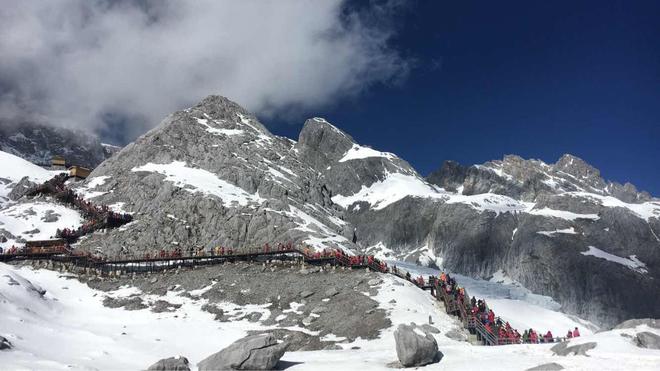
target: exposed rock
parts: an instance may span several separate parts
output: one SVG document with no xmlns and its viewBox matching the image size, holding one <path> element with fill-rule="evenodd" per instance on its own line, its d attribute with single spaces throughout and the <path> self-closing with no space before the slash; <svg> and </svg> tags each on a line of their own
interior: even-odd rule
<svg viewBox="0 0 660 371">
<path fill-rule="evenodd" d="M 197 364 L 200 371 L 223 370 L 235 369 L 238 370 L 268 370 L 273 369 L 284 354 L 287 347 L 286 343 L 278 343 L 275 337 L 271 334 L 262 334 L 245 337 L 233 343 L 228 347 L 206 358 Z"/>
<path fill-rule="evenodd" d="M 593 342 L 589 342 L 581 344 L 569 346 L 570 342 L 566 341 L 558 344 L 552 347 L 551 351 L 557 355 L 561 356 L 576 355 L 588 356 L 586 352 L 597 347 L 597 343 Z"/>
<path fill-rule="evenodd" d="M 373 278 L 375 279 L 370 279 L 368 282 L 367 281 L 368 285 L 373 286 L 378 285 L 382 282 L 381 279 L 377 278 Z"/>
<path fill-rule="evenodd" d="M 314 295 L 314 292 L 306 290 L 300 293 L 300 297 L 302 298 L 306 298 L 311 296 Z"/>
<path fill-rule="evenodd" d="M 166 358 L 158 361 L 152 365 L 146 370 L 150 371 L 190 371 L 189 362 L 187 358 L 180 356 Z"/>
<path fill-rule="evenodd" d="M 635 341 L 638 347 L 650 349 L 660 349 L 660 336 L 650 332 L 639 332 L 635 337 Z"/>
<path fill-rule="evenodd" d="M 439 334 L 440 332 L 440 330 L 433 326 L 428 324 L 422 324 L 421 327 L 424 332 L 435 334 Z"/>
<path fill-rule="evenodd" d="M 324 306 L 318 306 L 313 309 L 312 309 L 311 313 L 319 314 L 328 312 L 328 308 Z"/>
<path fill-rule="evenodd" d="M 564 367 L 557 363 L 554 362 L 550 363 L 544 364 L 530 368 L 529 368 L 525 371 L 557 371 L 562 370 L 565 368 Z"/>
<path fill-rule="evenodd" d="M 0 336 L 0 350 L 7 350 L 12 348 L 12 345 L 10 341 L 4 337 L 2 336 Z"/>
<path fill-rule="evenodd" d="M 307 327 L 311 325 L 316 319 L 317 317 L 312 316 L 308 316 L 302 320 L 302 324 Z"/>
<path fill-rule="evenodd" d="M 148 307 L 143 301 L 140 297 L 136 296 L 125 298 L 121 298 L 105 297 L 103 302 L 104 306 L 111 308 L 118 308 L 122 307 L 127 310 L 139 310 L 144 309 Z"/>
<path fill-rule="evenodd" d="M 52 210 L 47 210 L 42 218 L 42 221 L 48 223 L 58 222 L 60 215 L 56 213 Z"/>
<path fill-rule="evenodd" d="M 399 361 L 405 367 L 415 367 L 422 366 L 440 361 L 442 354 L 438 349 L 437 343 L 434 337 L 429 333 L 425 333 L 422 328 L 414 324 L 410 325 L 402 324 L 398 326 L 394 333 L 396 344 L 396 350 Z"/>
<path fill-rule="evenodd" d="M 331 287 L 325 291 L 325 296 L 326 298 L 334 296 L 338 294 L 339 294 L 339 292 L 335 287 Z"/>
<path fill-rule="evenodd" d="M 151 311 L 157 313 L 168 312 L 172 312 L 181 307 L 181 304 L 176 304 L 170 303 L 164 300 L 156 300 L 151 306 Z"/>
</svg>

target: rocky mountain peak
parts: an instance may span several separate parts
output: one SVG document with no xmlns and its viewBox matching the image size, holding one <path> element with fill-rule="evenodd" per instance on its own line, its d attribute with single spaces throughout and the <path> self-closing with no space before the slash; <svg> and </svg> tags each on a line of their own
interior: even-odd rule
<svg viewBox="0 0 660 371">
<path fill-rule="evenodd" d="M 299 150 L 307 162 L 313 167 L 320 171 L 326 168 L 330 164 L 340 160 L 345 154 L 345 153 L 355 145 L 353 138 L 322 118 L 316 118 L 307 119 L 299 135 L 299 139 L 296 146 Z"/>
<path fill-rule="evenodd" d="M 570 154 L 565 154 L 552 166 L 555 170 L 564 172 L 573 176 L 579 179 L 592 178 L 600 178 L 600 171 L 594 167 L 589 164 L 585 161 L 578 157 Z"/>
</svg>

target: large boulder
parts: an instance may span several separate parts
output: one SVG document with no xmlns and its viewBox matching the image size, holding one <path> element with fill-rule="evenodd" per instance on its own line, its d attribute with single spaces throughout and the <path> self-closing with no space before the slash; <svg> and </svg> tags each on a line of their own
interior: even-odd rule
<svg viewBox="0 0 660 371">
<path fill-rule="evenodd" d="M 199 371 L 224 370 L 268 370 L 273 369 L 285 352 L 287 347 L 287 343 L 278 343 L 273 334 L 259 334 L 246 337 L 233 343 L 228 347 L 206 358 L 197 364 Z"/>
<path fill-rule="evenodd" d="M 638 347 L 650 349 L 660 349 L 660 336 L 650 332 L 641 332 L 636 335 L 635 340 Z"/>
<path fill-rule="evenodd" d="M 12 345 L 10 341 L 2 336 L 0 336 L 0 350 L 12 349 Z"/>
<path fill-rule="evenodd" d="M 439 361 L 442 357 L 442 353 L 439 352 L 437 343 L 435 339 L 431 334 L 412 322 L 410 325 L 402 324 L 395 330 L 394 335 L 396 343 L 396 350 L 398 358 L 402 366 L 407 367 L 415 367 L 422 366 Z"/>
<path fill-rule="evenodd" d="M 577 355 L 587 356 L 586 352 L 593 349 L 598 345 L 594 342 L 589 342 L 581 344 L 570 346 L 570 342 L 562 342 L 552 347 L 551 350 L 555 354 L 560 356 Z"/>
<path fill-rule="evenodd" d="M 187 358 L 180 356 L 166 358 L 158 361 L 152 365 L 146 370 L 150 371 L 190 371 L 189 362 Z"/>
</svg>

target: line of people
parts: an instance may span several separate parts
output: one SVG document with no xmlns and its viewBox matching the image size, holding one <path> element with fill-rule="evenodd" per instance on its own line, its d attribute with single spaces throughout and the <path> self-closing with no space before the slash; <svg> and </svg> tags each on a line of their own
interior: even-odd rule
<svg viewBox="0 0 660 371">
<path fill-rule="evenodd" d="M 78 228 L 66 228 L 57 230 L 55 237 L 65 239 L 70 243 L 74 242 L 82 236 L 103 228 L 115 228 L 128 223 L 132 221 L 132 215 L 125 213 L 119 213 L 112 211 L 109 207 L 104 205 L 98 206 L 86 200 L 67 187 L 65 183 L 70 176 L 65 173 L 61 173 L 43 183 L 27 193 L 28 196 L 33 196 L 39 194 L 51 194 L 54 198 L 63 203 L 71 205 L 78 209 L 87 221 Z"/>
</svg>

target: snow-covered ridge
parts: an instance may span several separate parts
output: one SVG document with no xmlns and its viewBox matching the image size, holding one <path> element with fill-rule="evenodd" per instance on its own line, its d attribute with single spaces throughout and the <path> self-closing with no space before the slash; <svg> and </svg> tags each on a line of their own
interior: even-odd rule
<svg viewBox="0 0 660 371">
<path fill-rule="evenodd" d="M 370 187 L 362 186 L 361 190 L 351 196 L 337 195 L 331 198 L 333 202 L 345 208 L 349 208 L 353 204 L 357 202 L 367 202 L 373 210 L 380 210 L 406 197 L 416 197 L 432 199 L 443 201 L 448 204 L 464 204 L 480 212 L 488 211 L 496 214 L 510 212 L 522 212 L 537 215 L 560 218 L 567 220 L 586 219 L 595 220 L 599 218 L 597 214 L 577 214 L 571 212 L 546 208 L 540 209 L 534 209 L 534 203 L 522 202 L 506 196 L 490 193 L 471 195 L 464 195 L 457 193 L 451 193 L 428 183 L 416 176 L 397 173 L 388 173 L 384 180 L 373 183 Z"/>
<path fill-rule="evenodd" d="M 605 207 L 609 207 L 614 208 L 618 207 L 627 209 L 639 217 L 648 221 L 651 218 L 656 218 L 660 219 L 660 201 L 651 201 L 640 203 L 627 203 L 611 196 L 605 196 L 592 193 L 580 192 L 567 192 L 566 195 L 573 197 L 589 198 L 595 201 Z"/>
<path fill-rule="evenodd" d="M 206 170 L 188 167 L 185 162 L 175 161 L 169 164 L 159 164 L 149 163 L 139 167 L 135 167 L 130 171 L 137 172 L 153 172 L 165 175 L 165 181 L 171 182 L 177 186 L 193 193 L 199 192 L 204 194 L 216 196 L 222 200 L 225 207 L 231 207 L 235 203 L 242 206 L 246 206 L 250 203 L 261 203 L 265 200 L 257 194 L 251 194 L 239 187 L 229 183 L 219 178 L 214 174 Z"/>
<path fill-rule="evenodd" d="M 368 187 L 363 185 L 360 191 L 352 195 L 347 196 L 339 195 L 332 197 L 333 202 L 345 208 L 347 208 L 355 202 L 368 202 L 374 210 L 380 210 L 408 196 L 415 197 L 442 199 L 446 196 L 435 188 L 418 177 L 399 173 L 388 173 L 382 181 L 376 182 Z"/>
</svg>

